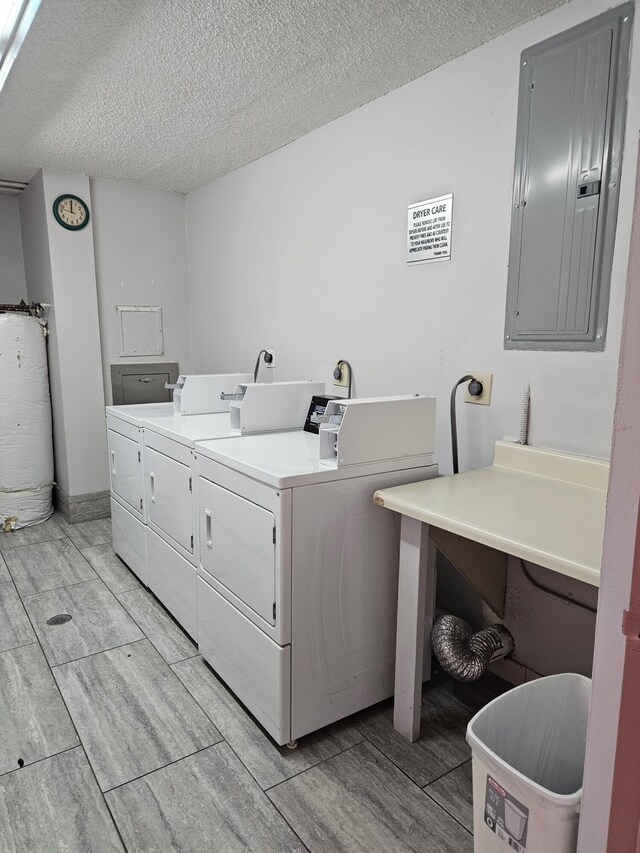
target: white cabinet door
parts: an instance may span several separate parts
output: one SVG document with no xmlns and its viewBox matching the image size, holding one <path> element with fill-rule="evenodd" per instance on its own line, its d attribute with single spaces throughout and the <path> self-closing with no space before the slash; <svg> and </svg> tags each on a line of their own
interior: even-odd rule
<svg viewBox="0 0 640 853">
<path fill-rule="evenodd" d="M 139 443 L 110 429 L 108 433 L 109 465 L 111 491 L 138 513 L 142 513 L 143 485 L 142 466 Z"/>
<path fill-rule="evenodd" d="M 275 518 L 273 513 L 207 480 L 199 478 L 199 501 L 200 559 L 203 568 L 214 578 L 269 624 L 275 625 L 276 580 L 275 551 Z"/>
<path fill-rule="evenodd" d="M 111 497 L 112 541 L 113 550 L 138 577 L 144 584 L 148 586 L 146 545 L 146 525 Z"/>
<path fill-rule="evenodd" d="M 196 568 L 192 565 L 164 540 L 151 530 L 147 529 L 148 586 L 165 606 L 178 622 L 193 638 L 197 640 L 196 587 Z"/>
<path fill-rule="evenodd" d="M 193 520 L 191 482 L 191 468 L 147 446 L 145 450 L 146 489 L 149 522 L 153 524 L 189 553 L 193 553 Z"/>
<path fill-rule="evenodd" d="M 286 744 L 290 739 L 290 646 L 279 646 L 220 595 L 200 577 L 197 581 L 198 635 L 199 652 L 279 744 Z"/>
</svg>

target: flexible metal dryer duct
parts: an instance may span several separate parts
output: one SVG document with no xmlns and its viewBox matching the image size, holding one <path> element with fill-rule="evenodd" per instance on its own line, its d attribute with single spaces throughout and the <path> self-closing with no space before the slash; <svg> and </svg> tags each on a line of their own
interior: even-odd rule
<svg viewBox="0 0 640 853">
<path fill-rule="evenodd" d="M 469 624 L 464 620 L 449 614 L 437 616 L 432 629 L 432 648 L 442 668 L 456 679 L 467 682 L 475 681 L 483 675 L 491 661 L 505 657 L 513 651 L 513 638 L 504 626 L 498 625 L 473 633 Z"/>
</svg>

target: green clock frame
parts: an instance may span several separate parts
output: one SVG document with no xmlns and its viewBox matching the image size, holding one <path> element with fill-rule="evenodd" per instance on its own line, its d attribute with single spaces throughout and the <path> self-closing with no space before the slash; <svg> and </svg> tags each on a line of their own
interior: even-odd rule
<svg viewBox="0 0 640 853">
<path fill-rule="evenodd" d="M 78 196 L 68 193 L 64 193 L 57 197 L 53 204 L 53 211 L 54 217 L 59 224 L 64 228 L 71 231 L 80 231 L 88 224 L 90 217 L 90 213 L 89 208 L 86 202 Z M 60 216 L 58 212 L 58 204 L 64 199 L 71 199 L 80 203 L 86 211 L 86 218 L 80 225 L 72 225 L 64 221 Z"/>
</svg>

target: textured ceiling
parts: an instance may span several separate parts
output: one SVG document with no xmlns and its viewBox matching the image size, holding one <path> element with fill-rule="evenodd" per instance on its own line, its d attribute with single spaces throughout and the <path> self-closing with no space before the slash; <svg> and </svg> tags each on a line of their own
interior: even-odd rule
<svg viewBox="0 0 640 853">
<path fill-rule="evenodd" d="M 560 5 L 564 0 L 258 0 L 44 0 L 0 98 L 0 178 L 28 181 L 40 167 L 186 192 L 267 153 L 532 18 Z"/>
</svg>

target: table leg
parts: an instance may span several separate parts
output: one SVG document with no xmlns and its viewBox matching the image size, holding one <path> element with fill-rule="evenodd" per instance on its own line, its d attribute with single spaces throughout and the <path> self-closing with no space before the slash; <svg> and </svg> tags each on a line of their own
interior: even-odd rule
<svg viewBox="0 0 640 853">
<path fill-rule="evenodd" d="M 426 665 L 424 675 L 430 675 L 430 658 L 424 662 L 425 630 L 425 619 L 427 614 L 431 625 L 435 603 L 435 546 L 429 539 L 428 525 L 407 516 L 402 516 L 399 569 L 394 711 L 394 729 L 411 742 L 417 740 L 420 734 L 421 696 L 423 677 L 423 661 Z"/>
</svg>

